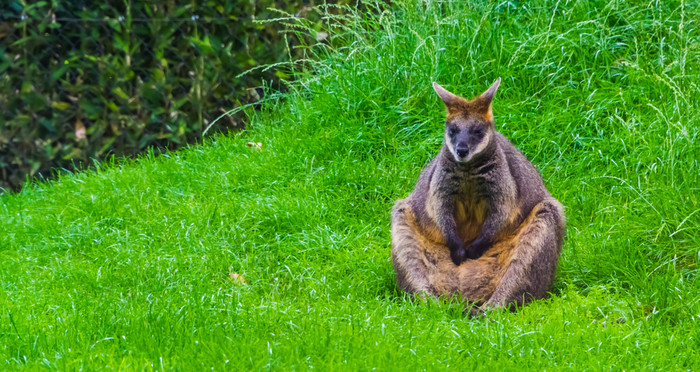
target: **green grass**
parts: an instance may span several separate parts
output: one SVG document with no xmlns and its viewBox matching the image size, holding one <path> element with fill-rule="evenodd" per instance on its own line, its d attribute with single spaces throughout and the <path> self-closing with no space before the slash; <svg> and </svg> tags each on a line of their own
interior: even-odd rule
<svg viewBox="0 0 700 372">
<path fill-rule="evenodd" d="M 0 197 L 0 369 L 227 370 L 408 370 L 460 368 L 519 370 L 697 370 L 700 366 L 700 285 L 698 281 L 700 214 L 700 121 L 697 115 L 700 99 L 699 2 L 545 1 L 520 2 L 404 1 L 376 13 L 329 18 L 336 47 L 309 47 L 317 62 L 309 62 L 287 94 L 253 115 L 248 132 L 207 139 L 203 145 L 158 157 L 149 156 L 27 187 L 19 194 Z M 552 296 L 514 313 L 495 311 L 478 320 L 465 317 L 458 302 L 447 300 L 412 301 L 397 291 L 390 259 L 389 211 L 394 201 L 409 194 L 420 170 L 441 146 L 444 108 L 431 89 L 432 80 L 465 97 L 482 92 L 498 76 L 504 78 L 494 102 L 495 125 L 538 166 L 551 193 L 567 207 L 568 231 Z M 230 278 L 232 273 L 243 274 L 245 286 Z M 247 142 L 262 142 L 262 150 L 248 148 Z"/>
</svg>

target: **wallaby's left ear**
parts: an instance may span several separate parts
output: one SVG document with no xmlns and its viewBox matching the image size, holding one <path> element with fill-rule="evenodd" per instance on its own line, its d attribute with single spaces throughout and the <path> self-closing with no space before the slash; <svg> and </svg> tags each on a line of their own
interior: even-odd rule
<svg viewBox="0 0 700 372">
<path fill-rule="evenodd" d="M 501 80 L 500 76 L 499 78 L 495 79 L 497 80 L 490 86 L 490 88 L 480 95 L 480 98 L 490 104 L 500 84 Z"/>
<path fill-rule="evenodd" d="M 492 101 L 495 94 L 501 82 L 500 76 L 487 90 L 478 97 L 478 101 L 481 103 L 482 111 L 485 107 L 485 119 L 490 122 L 493 122 L 492 105 Z"/>
</svg>

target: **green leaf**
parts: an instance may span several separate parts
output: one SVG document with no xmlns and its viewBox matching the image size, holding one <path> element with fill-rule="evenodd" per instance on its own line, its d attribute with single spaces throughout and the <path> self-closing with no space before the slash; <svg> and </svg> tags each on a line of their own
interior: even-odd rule
<svg viewBox="0 0 700 372">
<path fill-rule="evenodd" d="M 274 75 L 282 79 L 289 79 L 290 77 L 290 75 L 282 71 L 278 70 L 277 70 Z"/>
<path fill-rule="evenodd" d="M 119 97 L 125 100 L 129 100 L 130 98 L 122 89 L 121 87 L 116 87 L 112 89 L 112 92 Z"/>
<path fill-rule="evenodd" d="M 70 109 L 72 105 L 69 103 L 57 101 L 55 101 L 51 103 L 51 105 L 52 107 L 60 110 L 66 110 Z"/>
<path fill-rule="evenodd" d="M 25 80 L 22 84 L 21 89 L 21 93 L 25 93 L 24 94 L 31 92 L 33 90 L 33 86 L 30 81 Z"/>
<path fill-rule="evenodd" d="M 70 67 L 70 66 L 66 64 L 62 64 L 58 69 L 51 72 L 51 79 L 54 81 L 58 80 L 59 78 L 63 76 L 63 75 Z"/>
<path fill-rule="evenodd" d="M 97 154 L 101 154 L 103 153 L 110 148 L 116 139 L 116 137 L 109 137 L 103 139 L 103 144 L 99 150 L 98 149 Z"/>
<path fill-rule="evenodd" d="M 119 112 L 119 106 L 118 106 L 113 102 L 108 100 L 107 105 L 111 110 L 115 112 Z"/>
</svg>

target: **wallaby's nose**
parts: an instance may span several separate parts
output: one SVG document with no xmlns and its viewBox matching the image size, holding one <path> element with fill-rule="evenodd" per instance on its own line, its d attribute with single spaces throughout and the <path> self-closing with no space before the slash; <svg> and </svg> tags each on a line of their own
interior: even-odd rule
<svg viewBox="0 0 700 372">
<path fill-rule="evenodd" d="M 465 157 L 468 153 L 468 147 L 465 145 L 467 144 L 458 144 L 455 149 L 458 156 L 461 158 Z"/>
</svg>

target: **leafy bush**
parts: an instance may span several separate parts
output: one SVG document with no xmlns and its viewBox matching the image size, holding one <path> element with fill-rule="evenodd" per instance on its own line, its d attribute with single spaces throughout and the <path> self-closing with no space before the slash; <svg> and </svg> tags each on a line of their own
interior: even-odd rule
<svg viewBox="0 0 700 372">
<path fill-rule="evenodd" d="M 67 168 L 112 155 L 133 155 L 150 146 L 174 148 L 199 139 L 208 124 L 231 108 L 256 100 L 259 90 L 249 89 L 266 85 L 279 85 L 279 78 L 286 78 L 285 72 L 259 69 L 253 74 L 240 75 L 245 71 L 261 64 L 278 63 L 303 58 L 305 41 L 293 33 L 287 33 L 279 23 L 256 21 L 277 17 L 281 12 L 309 18 L 310 27 L 321 28 L 321 21 L 313 10 L 314 0 L 275 1 L 212 0 L 197 2 L 96 2 L 52 0 L 35 2 L 11 1 L 0 7 L 0 188 L 17 188 L 26 178 L 45 173 L 54 167 Z M 216 124 L 216 131 L 242 127 L 240 120 L 231 117 Z"/>
</svg>

